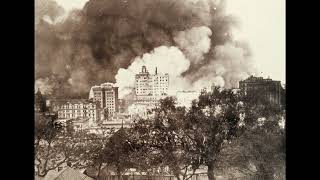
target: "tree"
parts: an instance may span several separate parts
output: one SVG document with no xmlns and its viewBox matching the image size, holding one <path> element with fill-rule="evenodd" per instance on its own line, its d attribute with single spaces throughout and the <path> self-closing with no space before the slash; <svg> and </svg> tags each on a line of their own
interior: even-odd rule
<svg viewBox="0 0 320 180">
<path fill-rule="evenodd" d="M 155 114 L 153 118 L 145 120 L 146 119 L 138 119 L 131 130 L 132 135 L 131 136 L 130 143 L 134 150 L 133 155 L 137 158 L 131 158 L 136 160 L 139 164 L 135 164 L 137 168 L 146 172 L 159 173 L 154 170 L 169 168 L 169 171 L 173 173 L 179 180 L 181 179 L 185 180 L 191 178 L 200 165 L 197 157 L 193 153 L 192 142 L 185 133 L 184 128 L 184 121 L 186 117 L 186 112 L 185 108 L 177 107 L 176 108 L 174 98 L 169 97 L 164 99 L 160 100 L 160 106 L 154 110 Z"/>
<path fill-rule="evenodd" d="M 115 167 L 116 171 L 117 174 L 119 179 L 122 179 L 122 173 L 126 171 L 128 168 L 132 167 L 132 162 L 129 157 L 132 150 L 128 142 L 129 135 L 126 129 L 122 128 L 121 128 L 111 136 L 108 140 L 97 161 L 96 161 L 99 165 L 101 168 L 102 164 L 107 164 L 104 166 L 111 166 Z"/>
<path fill-rule="evenodd" d="M 96 159 L 100 154 L 100 152 L 103 148 L 105 138 L 97 135 L 92 134 L 88 134 L 84 132 L 75 132 L 71 133 L 60 127 L 60 128 L 55 125 L 53 120 L 46 117 L 42 115 L 37 115 L 35 122 L 35 148 L 36 170 L 36 175 L 43 177 L 50 171 L 55 169 L 63 164 L 68 163 L 73 167 L 78 168 L 84 168 L 92 165 Z"/>
<path fill-rule="evenodd" d="M 278 177 L 280 179 L 284 179 L 285 173 L 285 129 L 279 126 L 279 121 L 285 116 L 284 111 L 274 107 L 267 103 L 261 104 L 254 103 L 249 99 L 244 101 L 245 113 L 245 126 L 243 126 L 240 136 L 231 143 L 227 145 L 223 153 L 223 167 L 233 167 L 245 175 L 258 176 L 262 179 L 274 179 L 274 177 Z"/>
<path fill-rule="evenodd" d="M 199 100 L 193 102 L 192 106 L 188 113 L 185 121 L 186 125 L 185 131 L 195 145 L 195 152 L 200 158 L 200 164 L 207 166 L 207 171 L 209 180 L 214 180 L 216 168 L 218 164 L 221 152 L 225 143 L 228 143 L 232 138 L 237 136 L 238 129 L 241 115 L 241 109 L 242 109 L 239 97 L 230 90 L 222 90 L 216 86 L 212 92 L 204 92 L 199 96 Z"/>
</svg>

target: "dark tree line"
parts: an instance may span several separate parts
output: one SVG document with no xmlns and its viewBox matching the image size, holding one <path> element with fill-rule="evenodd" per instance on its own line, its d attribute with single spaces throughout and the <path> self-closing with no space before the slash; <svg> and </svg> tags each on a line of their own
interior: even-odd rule
<svg viewBox="0 0 320 180">
<path fill-rule="evenodd" d="M 154 174 L 159 174 L 167 172 L 174 175 L 179 180 L 186 180 L 192 177 L 196 171 L 201 167 L 206 167 L 209 180 L 214 180 L 217 173 L 230 168 L 236 169 L 244 175 L 259 175 L 265 179 L 273 179 L 274 175 L 284 173 L 278 171 L 285 168 L 284 160 L 285 154 L 285 136 L 284 129 L 279 128 L 279 121 L 284 115 L 282 110 L 268 103 L 267 101 L 258 103 L 253 97 L 244 96 L 240 94 L 236 94 L 230 90 L 223 90 L 216 88 L 211 92 L 203 92 L 198 99 L 193 102 L 190 109 L 176 106 L 174 98 L 169 97 L 160 101 L 160 106 L 154 109 L 154 117 L 146 119 L 136 119 L 134 124 L 131 128 L 119 130 L 108 142 L 100 160 L 107 165 L 115 168 L 119 177 L 129 168 L 135 168 L 139 171 Z M 249 168 L 253 166 L 253 170 Z"/>
<path fill-rule="evenodd" d="M 82 157 L 75 153 L 71 156 L 63 156 L 68 160 L 74 162 L 81 162 L 86 158 L 85 164 L 95 169 L 91 176 L 97 179 L 107 175 L 110 170 L 116 172 L 118 178 L 122 180 L 122 175 L 130 168 L 134 168 L 139 172 L 143 172 L 151 175 L 171 173 L 179 180 L 188 180 L 201 168 L 206 167 L 209 180 L 214 180 L 218 172 L 239 172 L 245 175 L 257 175 L 266 179 L 273 179 L 284 176 L 285 163 L 285 130 L 279 126 L 279 122 L 284 117 L 284 111 L 265 102 L 257 103 L 254 98 L 235 93 L 227 89 L 223 90 L 216 88 L 211 92 L 202 92 L 198 99 L 192 102 L 191 108 L 177 107 L 174 98 L 170 97 L 160 100 L 160 106 L 153 110 L 153 116 L 146 119 L 135 119 L 131 128 L 122 128 L 103 141 L 94 141 L 97 145 L 92 150 L 90 142 L 84 149 L 75 152 L 91 152 L 92 156 L 72 159 L 71 157 Z"/>
</svg>

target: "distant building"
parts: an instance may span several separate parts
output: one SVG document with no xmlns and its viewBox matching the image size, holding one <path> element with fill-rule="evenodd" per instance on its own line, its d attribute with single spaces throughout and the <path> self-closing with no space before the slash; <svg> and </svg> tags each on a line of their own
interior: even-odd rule
<svg viewBox="0 0 320 180">
<path fill-rule="evenodd" d="M 112 129 L 116 131 L 120 129 L 121 128 L 129 128 L 131 126 L 131 122 L 129 121 L 124 121 L 120 120 L 122 121 L 116 120 L 118 121 L 104 121 L 100 126 L 102 130 L 103 128 L 106 132 L 108 130 L 112 130 Z"/>
<path fill-rule="evenodd" d="M 35 95 L 35 105 L 34 103 L 35 108 L 35 112 L 39 112 L 42 113 L 46 111 L 46 99 L 44 95 L 43 96 L 40 90 L 41 89 L 38 89 L 37 93 Z"/>
<path fill-rule="evenodd" d="M 102 108 L 106 110 L 107 110 L 108 117 L 104 117 L 106 118 L 111 117 L 116 113 L 119 111 L 118 88 L 112 83 L 104 83 L 99 86 L 93 86 L 90 91 L 89 95 L 89 99 L 91 99 L 95 102 L 99 102 L 101 107 Z"/>
<path fill-rule="evenodd" d="M 56 105 L 55 109 L 58 109 L 58 119 L 89 119 L 90 122 L 93 123 L 100 121 L 100 117 L 101 109 L 99 104 L 100 103 L 82 99 L 72 99 L 70 100 L 65 101 L 67 102 L 61 103 Z"/>
<path fill-rule="evenodd" d="M 156 105 L 152 104 L 151 105 L 146 103 L 135 103 L 131 104 L 128 108 L 128 112 L 130 116 L 130 118 L 134 119 L 136 117 L 145 118 L 149 117 L 151 111 L 155 108 L 156 108 Z"/>
<path fill-rule="evenodd" d="M 266 101 L 272 104 L 273 105 L 281 106 L 283 102 L 282 98 L 284 90 L 281 85 L 280 81 L 275 81 L 269 78 L 267 79 L 262 78 L 264 77 L 257 77 L 251 76 L 245 80 L 239 82 L 239 87 L 244 94 L 245 95 L 249 95 L 256 98 L 257 101 Z"/>
<path fill-rule="evenodd" d="M 127 107 L 127 102 L 123 99 L 119 99 L 119 105 L 118 110 L 119 108 L 119 113 L 124 113 L 126 111 Z"/>
<path fill-rule="evenodd" d="M 178 91 L 176 94 L 176 98 L 177 106 L 183 106 L 187 108 L 190 108 L 192 104 L 192 101 L 198 98 L 200 94 L 199 92 L 195 91 Z"/>
<path fill-rule="evenodd" d="M 168 93 L 169 83 L 169 76 L 166 72 L 166 74 L 161 74 L 157 72 L 157 68 L 156 67 L 155 74 L 151 74 L 147 71 L 146 66 L 142 66 L 142 71 L 138 74 L 135 75 L 135 102 L 140 102 L 146 104 L 156 104 L 158 103 L 160 99 L 167 97 Z"/>
</svg>

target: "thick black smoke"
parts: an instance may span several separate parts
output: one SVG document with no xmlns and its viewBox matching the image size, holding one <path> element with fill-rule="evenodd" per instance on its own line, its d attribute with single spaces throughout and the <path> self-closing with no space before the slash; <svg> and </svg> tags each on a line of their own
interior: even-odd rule
<svg viewBox="0 0 320 180">
<path fill-rule="evenodd" d="M 58 16 L 62 14 L 63 9 L 51 1 L 47 0 L 47 9 L 38 12 L 36 27 L 36 45 L 35 49 L 36 63 L 36 86 L 41 87 L 46 87 L 46 93 L 58 96 L 70 97 L 77 96 L 87 96 L 91 86 L 97 84 L 108 81 L 115 82 L 115 76 L 120 68 L 127 68 L 135 57 L 140 56 L 150 51 L 159 46 L 178 46 L 175 40 L 175 34 L 195 27 L 206 26 L 212 31 L 210 50 L 203 57 L 200 62 L 196 61 L 192 61 L 188 70 L 182 74 L 193 82 L 205 75 L 198 72 L 207 66 L 211 66 L 213 61 L 216 61 L 216 47 L 222 46 L 228 43 L 233 43 L 230 33 L 231 27 L 236 24 L 234 18 L 226 15 L 224 11 L 224 1 L 210 0 L 96 0 L 89 0 L 82 10 L 76 10 L 70 13 L 65 19 L 55 21 Z M 193 73 L 200 77 L 192 78 Z M 50 20 L 44 17 L 50 17 Z"/>
</svg>

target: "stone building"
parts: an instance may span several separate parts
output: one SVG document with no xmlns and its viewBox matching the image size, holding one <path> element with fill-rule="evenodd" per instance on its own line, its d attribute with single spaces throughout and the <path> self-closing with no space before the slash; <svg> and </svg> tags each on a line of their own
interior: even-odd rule
<svg viewBox="0 0 320 180">
<path fill-rule="evenodd" d="M 91 99 L 95 102 L 99 102 L 100 103 L 100 107 L 106 111 L 108 115 L 108 117 L 103 117 L 106 119 L 109 117 L 111 117 L 116 113 L 119 111 L 119 106 L 118 91 L 118 87 L 117 87 L 112 83 L 104 83 L 99 86 L 93 86 L 90 91 L 89 95 L 89 99 Z"/>
<path fill-rule="evenodd" d="M 265 79 L 262 77 L 258 77 L 250 76 L 250 77 L 244 80 L 239 82 L 239 87 L 244 95 L 250 96 L 256 100 L 260 102 L 268 102 L 273 105 L 280 106 L 284 105 L 283 104 L 283 99 L 282 101 L 284 90 L 281 85 L 280 81 L 275 81 L 269 78 Z"/>
<path fill-rule="evenodd" d="M 72 100 L 67 100 L 63 103 L 57 104 L 56 105 L 55 109 L 58 109 L 58 119 L 88 119 L 91 125 L 92 124 L 100 121 L 100 117 L 101 109 L 99 103 L 88 100 L 82 99 L 70 99 Z"/>
</svg>

